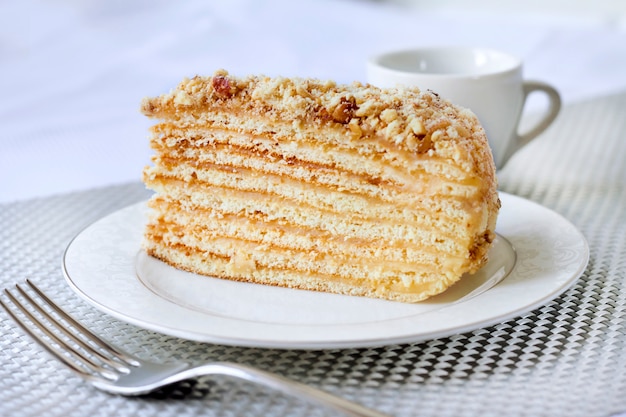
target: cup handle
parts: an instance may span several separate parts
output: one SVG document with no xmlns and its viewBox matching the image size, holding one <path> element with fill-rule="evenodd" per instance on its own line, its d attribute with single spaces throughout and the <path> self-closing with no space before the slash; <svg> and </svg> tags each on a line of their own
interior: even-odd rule
<svg viewBox="0 0 626 417">
<path fill-rule="evenodd" d="M 524 81 L 523 86 L 523 92 L 524 94 L 523 103 L 525 103 L 529 95 L 534 92 L 542 92 L 547 95 L 549 102 L 547 111 L 539 121 L 527 132 L 521 135 L 516 132 L 515 140 L 508 148 L 504 156 L 502 165 L 516 152 L 521 148 L 527 144 L 541 133 L 555 120 L 561 109 L 561 97 L 557 90 L 553 87 L 545 83 L 537 81 Z"/>
</svg>

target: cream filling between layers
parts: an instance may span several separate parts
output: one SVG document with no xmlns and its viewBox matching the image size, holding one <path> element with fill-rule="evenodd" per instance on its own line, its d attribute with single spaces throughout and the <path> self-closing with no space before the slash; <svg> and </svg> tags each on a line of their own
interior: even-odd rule
<svg viewBox="0 0 626 417">
<path fill-rule="evenodd" d="M 384 236 L 374 239 L 357 239 L 339 235 L 334 235 L 319 229 L 291 225 L 283 222 L 269 221 L 260 216 L 225 215 L 221 213 L 216 213 L 209 209 L 196 209 L 187 212 L 179 204 L 161 200 L 151 200 L 151 206 L 161 213 L 154 217 L 152 224 L 163 226 L 162 231 L 176 235 L 185 235 L 186 243 L 190 246 L 201 247 L 208 242 L 212 242 L 223 238 L 254 243 L 254 247 L 262 248 L 267 245 L 284 249 L 304 252 L 314 255 L 315 259 L 328 256 L 357 258 L 376 263 L 392 262 L 414 264 L 432 264 L 439 268 L 446 268 L 453 264 L 464 264 L 471 260 L 467 251 L 450 252 L 454 245 L 446 245 L 446 241 L 453 241 L 453 236 L 446 237 L 439 246 L 417 245 L 398 240 L 390 240 Z"/>
<path fill-rule="evenodd" d="M 188 186 L 181 184 L 175 185 L 166 181 L 159 183 L 151 183 L 151 187 L 157 190 L 162 195 L 173 200 L 179 200 L 186 209 L 192 211 L 196 208 L 211 208 L 217 215 L 236 214 L 242 216 L 262 216 L 264 220 L 300 227 L 315 229 L 348 239 L 357 239 L 391 241 L 405 241 L 412 244 L 438 248 L 447 252 L 462 253 L 470 246 L 472 237 L 477 233 L 471 224 L 482 220 L 482 216 L 466 219 L 467 223 L 446 222 L 454 227 L 447 230 L 438 230 L 432 234 L 433 227 L 439 226 L 425 223 L 408 222 L 377 218 L 360 218 L 349 213 L 325 211 L 296 202 L 257 192 L 250 192 L 214 187 L 206 187 L 198 185 Z M 444 239 L 447 235 L 451 239 Z"/>
<path fill-rule="evenodd" d="M 400 223 L 435 225 L 442 233 L 457 233 L 473 228 L 478 214 L 482 220 L 483 214 L 479 206 L 473 206 L 464 199 L 451 197 L 420 196 L 418 201 L 412 201 L 412 194 L 398 193 L 395 204 L 369 196 L 331 188 L 273 175 L 257 175 L 249 171 L 226 172 L 218 168 L 200 172 L 191 167 L 181 166 L 167 172 L 156 169 L 148 170 L 145 180 L 148 185 L 162 193 L 183 200 L 187 199 L 197 206 L 210 206 L 216 204 L 217 195 L 221 201 L 231 200 L 238 208 L 228 209 L 227 213 L 236 210 L 249 212 L 256 210 L 268 213 L 275 211 L 265 207 L 269 204 L 279 201 L 318 211 L 320 215 L 328 213 L 341 213 L 365 221 L 379 221 L 384 220 Z M 207 194 L 205 203 L 202 198 L 203 193 Z"/>
<path fill-rule="evenodd" d="M 276 285 L 310 289 L 320 289 L 312 287 L 308 281 L 309 277 L 315 277 L 330 285 L 337 283 L 344 283 L 355 293 L 377 291 L 382 289 L 386 291 L 407 294 L 436 287 L 438 291 L 428 293 L 432 295 L 439 292 L 461 277 L 451 273 L 444 274 L 434 269 L 429 272 L 425 269 L 411 274 L 394 274 L 390 271 L 388 266 L 379 266 L 389 276 L 385 278 L 371 271 L 363 271 L 368 275 L 360 276 L 359 271 L 338 271 L 344 274 L 333 274 L 329 268 L 325 270 L 320 269 L 290 268 L 283 264 L 272 266 L 263 263 L 260 254 L 239 251 L 231 256 L 193 248 L 179 244 L 164 244 L 160 241 L 156 243 L 150 240 L 145 243 L 148 254 L 164 259 L 182 269 L 206 275 L 249 282 L 269 283 Z M 285 277 L 289 277 L 287 283 L 281 280 Z M 274 252 L 269 256 L 277 256 Z"/>
<path fill-rule="evenodd" d="M 231 260 L 218 257 L 204 256 L 200 258 L 188 255 L 174 248 L 160 246 L 153 248 L 149 248 L 148 253 L 181 269 L 209 276 L 218 277 L 234 280 L 286 287 L 319 291 L 323 291 L 346 295 L 375 297 L 404 302 L 417 302 L 443 291 L 454 282 L 439 278 L 429 282 L 420 284 L 410 283 L 408 286 L 401 282 L 386 282 L 351 279 L 346 280 L 339 277 L 285 270 L 277 270 L 266 268 L 255 268 L 251 273 L 245 263 L 240 263 L 240 267 L 235 266 Z"/>
<path fill-rule="evenodd" d="M 186 253 L 193 254 L 200 257 L 209 255 L 231 259 L 240 257 L 251 262 L 255 270 L 257 266 L 279 270 L 291 270 L 309 273 L 316 273 L 341 277 L 345 279 L 363 279 L 375 281 L 386 280 L 401 280 L 408 284 L 412 282 L 424 282 L 434 275 L 459 278 L 462 274 L 462 266 L 463 260 L 455 259 L 445 259 L 446 266 L 441 266 L 434 263 L 410 263 L 380 259 L 372 260 L 344 255 L 340 256 L 331 256 L 316 252 L 308 252 L 266 244 L 260 245 L 255 242 L 224 237 L 205 239 L 197 239 L 193 236 L 187 234 L 181 235 L 157 230 L 162 237 L 162 243 L 168 247 L 179 248 Z M 162 224 L 158 227 L 166 227 L 171 226 Z M 170 225 L 176 229 L 178 225 Z"/>
<path fill-rule="evenodd" d="M 307 169 L 315 163 L 317 173 L 322 168 L 354 173 L 376 183 L 382 181 L 398 184 L 413 185 L 420 183 L 425 178 L 433 176 L 461 185 L 478 186 L 479 181 L 447 160 L 434 157 L 432 153 L 420 154 L 404 151 L 390 143 L 379 138 L 371 138 L 345 142 L 340 140 L 343 135 L 333 141 L 323 140 L 327 135 L 334 136 L 339 134 L 332 130 L 321 132 L 309 129 L 304 132 L 299 130 L 289 131 L 290 125 L 276 123 L 276 130 L 283 133 L 270 132 L 252 133 L 239 130 L 193 126 L 181 129 L 169 124 L 155 125 L 151 145 L 158 153 L 175 158 L 195 159 L 200 162 L 209 162 L 222 165 L 260 167 L 265 171 L 272 168 L 281 170 L 295 161 L 308 164 Z M 179 149 L 184 149 L 184 154 L 179 153 Z M 254 155 L 261 157 L 255 160 Z"/>
</svg>

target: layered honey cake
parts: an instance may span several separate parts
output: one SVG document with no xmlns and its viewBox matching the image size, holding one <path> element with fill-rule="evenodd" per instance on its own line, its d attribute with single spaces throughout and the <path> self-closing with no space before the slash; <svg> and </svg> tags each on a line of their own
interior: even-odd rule
<svg viewBox="0 0 626 417">
<path fill-rule="evenodd" d="M 262 284 L 415 303 L 440 293 L 467 274 L 466 280 L 486 263 L 494 232 L 499 205 L 494 164 L 486 136 L 476 117 L 469 111 L 455 106 L 432 92 L 414 89 L 382 89 L 358 83 L 343 85 L 330 81 L 257 76 L 236 77 L 220 70 L 211 76 L 185 79 L 172 91 L 159 97 L 143 99 L 141 110 L 146 116 L 160 120 L 151 129 L 151 146 L 154 151 L 153 164 L 144 170 L 144 181 L 155 193 L 149 202 L 152 213 L 145 232 L 144 246 L 147 253 L 179 269 L 213 277 Z"/>
</svg>

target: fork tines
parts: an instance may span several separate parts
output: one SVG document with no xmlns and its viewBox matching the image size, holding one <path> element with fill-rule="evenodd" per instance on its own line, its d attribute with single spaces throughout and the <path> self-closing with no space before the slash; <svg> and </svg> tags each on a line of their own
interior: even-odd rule
<svg viewBox="0 0 626 417">
<path fill-rule="evenodd" d="M 112 380 L 118 379 L 119 373 L 125 374 L 129 372 L 129 366 L 138 366 L 139 364 L 127 354 L 107 343 L 82 325 L 57 305 L 31 281 L 26 279 L 28 290 L 16 283 L 17 295 L 8 289 L 3 290 L 13 307 L 0 298 L 0 304 L 23 330 L 49 352 L 78 374 L 87 378 L 97 375 Z"/>
</svg>

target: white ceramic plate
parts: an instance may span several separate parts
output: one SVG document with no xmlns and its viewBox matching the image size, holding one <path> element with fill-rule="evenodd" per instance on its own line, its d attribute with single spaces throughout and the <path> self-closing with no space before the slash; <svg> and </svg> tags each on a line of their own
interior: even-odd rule
<svg viewBox="0 0 626 417">
<path fill-rule="evenodd" d="M 588 261 L 589 251 L 583 235 L 570 223 L 555 212 L 522 198 L 501 193 L 502 206 L 497 225 L 498 238 L 490 254 L 490 262 L 475 277 L 464 279 L 443 294 L 418 304 L 408 304 L 242 283 L 205 277 L 177 270 L 146 255 L 140 247 L 145 220 L 145 202 L 130 206 L 98 221 L 79 234 L 68 246 L 63 261 L 64 273 L 71 288 L 96 307 L 117 318 L 148 329 L 182 338 L 220 344 L 261 347 L 307 349 L 361 347 L 420 341 L 465 332 L 513 318 L 549 302 L 570 287 L 583 272 Z M 490 280 L 498 280 L 502 281 L 484 293 L 471 297 L 472 291 Z"/>
</svg>

